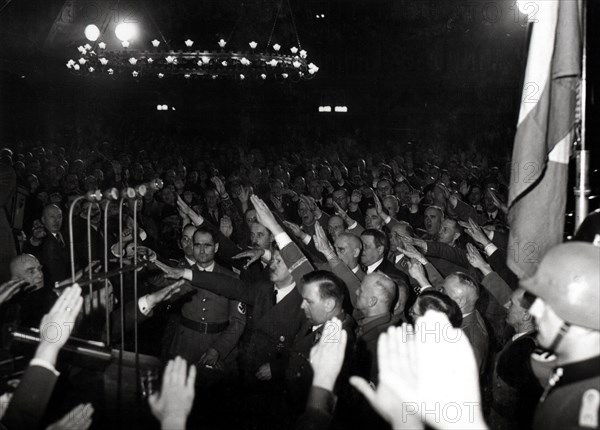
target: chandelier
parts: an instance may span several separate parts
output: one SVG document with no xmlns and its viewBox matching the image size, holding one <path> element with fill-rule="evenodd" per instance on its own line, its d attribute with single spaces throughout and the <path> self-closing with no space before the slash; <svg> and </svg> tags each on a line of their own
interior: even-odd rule
<svg viewBox="0 0 600 430">
<path fill-rule="evenodd" d="M 239 80 L 251 79 L 260 80 L 272 79 L 282 81 L 296 82 L 313 78 L 319 69 L 315 64 L 307 61 L 307 53 L 301 46 L 290 6 L 290 12 L 297 45 L 284 50 L 279 43 L 271 44 L 273 33 L 283 5 L 281 1 L 268 41 L 261 50 L 257 42 L 249 41 L 247 50 L 231 51 L 225 49 L 229 41 L 221 38 L 217 43 L 219 49 L 211 50 L 193 50 L 194 40 L 186 39 L 179 50 L 171 48 L 159 29 L 157 29 L 162 41 L 154 39 L 143 50 L 132 47 L 137 29 L 134 23 L 121 23 L 115 27 L 115 34 L 120 43 L 110 47 L 106 42 L 99 40 L 103 32 L 96 25 L 88 25 L 85 29 L 85 36 L 89 42 L 77 48 L 78 56 L 68 60 L 66 66 L 72 73 L 82 76 L 103 76 L 115 78 L 148 79 L 155 79 L 159 80 L 171 78 L 194 79 L 214 79 L 225 78 Z M 231 40 L 234 31 L 227 39 Z"/>
<path fill-rule="evenodd" d="M 186 50 L 159 49 L 161 42 L 155 39 L 152 43 L 154 50 L 140 50 L 130 49 L 130 42 L 126 40 L 122 42 L 124 50 L 108 50 L 106 43 L 100 42 L 94 47 L 89 44 L 78 47 L 79 58 L 68 60 L 66 67 L 74 73 L 80 75 L 129 76 L 133 78 L 150 77 L 160 79 L 176 76 L 187 79 L 196 78 L 232 78 L 241 80 L 248 79 L 271 79 L 296 81 L 313 78 L 319 69 L 315 64 L 307 62 L 307 52 L 296 47 L 290 47 L 289 54 L 281 52 L 281 47 L 278 43 L 271 46 L 272 52 L 257 51 L 258 43 L 249 42 L 250 51 L 225 51 L 226 41 L 222 39 L 218 42 L 220 50 L 210 51 L 190 50 L 194 43 L 191 39 L 185 41 Z"/>
</svg>

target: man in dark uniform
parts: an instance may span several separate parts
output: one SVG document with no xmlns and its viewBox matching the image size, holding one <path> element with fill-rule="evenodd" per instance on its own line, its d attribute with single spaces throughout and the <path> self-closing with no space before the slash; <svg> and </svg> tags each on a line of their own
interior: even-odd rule
<svg viewBox="0 0 600 430">
<path fill-rule="evenodd" d="M 557 357 L 554 370 L 544 390 L 534 416 L 533 429 L 546 430 L 599 428 L 600 398 L 600 248 L 588 243 L 572 242 L 558 245 L 547 252 L 534 275 L 521 281 L 521 286 L 537 297 L 528 312 L 535 317 L 538 327 L 537 340 L 541 346 L 552 351 Z"/>
<path fill-rule="evenodd" d="M 235 368 L 238 341 L 243 332 L 246 323 L 245 306 L 240 302 L 226 298 L 204 290 L 197 290 L 182 306 L 179 325 L 168 351 L 173 358 L 178 355 L 190 362 L 206 366 L 224 365 L 229 369 Z M 214 258 L 218 248 L 217 235 L 208 229 L 200 226 L 193 235 L 194 255 L 197 264 L 195 270 L 219 273 L 235 278 L 235 274 L 215 263 Z"/>
</svg>

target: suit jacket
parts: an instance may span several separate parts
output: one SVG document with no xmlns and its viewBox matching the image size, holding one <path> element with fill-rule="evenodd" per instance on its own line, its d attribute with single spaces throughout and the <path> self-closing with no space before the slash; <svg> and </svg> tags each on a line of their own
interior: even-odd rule
<svg viewBox="0 0 600 430">
<path fill-rule="evenodd" d="M 46 230 L 46 236 L 39 247 L 32 247 L 26 252 L 31 252 L 38 257 L 39 261 L 44 267 L 44 273 L 45 279 L 52 285 L 56 282 L 62 281 L 71 276 L 69 241 L 68 235 L 62 233 L 64 244 L 63 246 L 53 234 Z"/>
<path fill-rule="evenodd" d="M 319 340 L 323 336 L 332 336 L 336 334 L 324 332 L 324 324 L 313 330 L 313 323 L 307 320 L 297 334 L 292 347 L 286 354 L 282 354 L 280 368 L 285 370 L 285 377 L 287 389 L 292 405 L 304 410 L 312 382 L 313 372 L 309 359 L 311 349 Z M 356 321 L 349 315 L 343 312 L 337 316 L 342 322 L 342 330 L 347 332 L 348 337 L 344 362 L 342 369 L 335 385 L 334 392 L 347 399 L 349 391 L 348 378 L 353 373 L 354 365 L 353 352 L 356 336 Z"/>
<path fill-rule="evenodd" d="M 56 374 L 44 367 L 36 365 L 30 366 L 26 370 L 16 390 L 15 391 L 2 420 L 2 424 L 9 430 L 16 429 L 38 429 L 57 380 L 58 378 Z"/>
<path fill-rule="evenodd" d="M 495 359 L 491 385 L 492 403 L 489 418 L 491 427 L 501 429 L 531 429 L 535 408 L 543 391 L 531 368 L 530 357 L 536 347 L 535 332 L 529 332 L 514 340 L 509 341 Z"/>
<path fill-rule="evenodd" d="M 11 261 L 17 254 L 17 250 L 13 235 L 12 227 L 9 220 L 12 218 L 12 214 L 9 214 L 9 207 L 11 206 L 16 188 L 16 173 L 12 167 L 0 161 L 0 243 L 3 243 L 0 247 L 0 279 L 4 280 L 10 278 L 10 273 L 9 266 Z"/>
<path fill-rule="evenodd" d="M 383 273 L 390 277 L 396 283 L 398 291 L 404 289 L 408 298 L 407 303 L 410 303 L 414 301 L 414 291 L 409 286 L 409 277 L 402 271 L 395 267 L 395 265 L 385 258 L 384 258 L 382 262 L 375 270 Z M 402 319 L 404 315 L 404 309 L 394 307 L 394 320 L 396 323 Z"/>
<path fill-rule="evenodd" d="M 377 384 L 378 377 L 377 347 L 379 335 L 387 330 L 389 327 L 394 325 L 394 319 L 392 314 L 386 313 L 368 322 L 358 321 L 356 349 L 357 355 L 357 371 L 368 380 Z"/>
<path fill-rule="evenodd" d="M 480 373 L 481 374 L 485 371 L 489 349 L 489 338 L 485 323 L 479 312 L 476 309 L 467 316 L 463 318 L 461 328 L 469 340 L 472 346 Z"/>
<path fill-rule="evenodd" d="M 302 298 L 296 287 L 278 304 L 273 305 L 272 298 L 273 284 L 268 282 L 262 282 L 251 284 L 246 284 L 240 280 L 226 276 L 220 273 L 213 273 L 194 271 L 192 284 L 196 287 L 249 304 L 253 307 L 252 315 L 248 323 L 248 332 L 244 339 L 241 360 L 243 370 L 252 377 L 258 368 L 266 362 L 275 363 L 280 355 L 290 348 L 297 333 L 306 320 L 304 313 L 301 309 Z M 277 371 L 276 364 L 271 364 L 273 377 L 283 376 L 283 371 Z"/>
</svg>

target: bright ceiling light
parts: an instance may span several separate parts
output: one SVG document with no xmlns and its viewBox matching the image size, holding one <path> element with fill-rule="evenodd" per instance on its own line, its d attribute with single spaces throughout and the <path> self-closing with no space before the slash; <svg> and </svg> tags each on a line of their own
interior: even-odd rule
<svg viewBox="0 0 600 430">
<path fill-rule="evenodd" d="M 137 26 L 132 23 L 121 23 L 116 26 L 115 34 L 118 39 L 122 41 L 128 41 L 134 38 L 137 34 Z"/>
<path fill-rule="evenodd" d="M 100 35 L 100 31 L 98 27 L 94 24 L 90 24 L 85 28 L 84 32 L 85 36 L 88 40 L 93 42 L 97 40 L 98 39 Z"/>
</svg>

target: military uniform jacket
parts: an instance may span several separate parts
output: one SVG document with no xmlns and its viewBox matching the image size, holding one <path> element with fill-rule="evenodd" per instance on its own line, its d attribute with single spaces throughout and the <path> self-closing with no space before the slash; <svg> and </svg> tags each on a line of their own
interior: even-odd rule
<svg viewBox="0 0 600 430">
<path fill-rule="evenodd" d="M 192 285 L 208 292 L 239 300 L 252 306 L 253 310 L 248 326 L 249 331 L 244 342 L 241 360 L 243 369 L 249 373 L 255 373 L 261 365 L 269 362 L 276 361 L 277 357 L 289 349 L 297 333 L 307 320 L 300 306 L 303 298 L 295 287 L 283 300 L 273 306 L 272 300 L 273 284 L 269 282 L 261 282 L 247 285 L 238 279 L 231 278 L 219 273 L 201 272 L 194 270 L 193 275 Z"/>
<path fill-rule="evenodd" d="M 180 325 L 179 330 L 170 349 L 171 355 L 180 352 L 181 347 L 185 350 L 194 348 L 193 344 L 197 343 L 198 351 L 188 351 L 194 358 L 188 358 L 193 361 L 198 354 L 202 355 L 209 348 L 215 349 L 219 354 L 220 360 L 225 360 L 237 345 L 245 327 L 246 321 L 246 310 L 244 305 L 236 300 L 232 300 L 204 289 L 195 289 L 195 293 L 181 306 L 181 317 L 200 323 L 229 323 L 226 329 L 218 333 L 201 333 Z M 227 278 L 236 279 L 235 274 L 215 263 L 213 273 L 218 273 Z"/>
<path fill-rule="evenodd" d="M 583 361 L 569 364 L 556 369 L 551 380 L 555 380 L 555 384 L 547 386 L 545 400 L 543 395 L 535 412 L 533 429 L 538 430 L 599 429 L 600 403 L 600 356 Z M 562 374 L 559 379 L 558 374 Z"/>
</svg>

